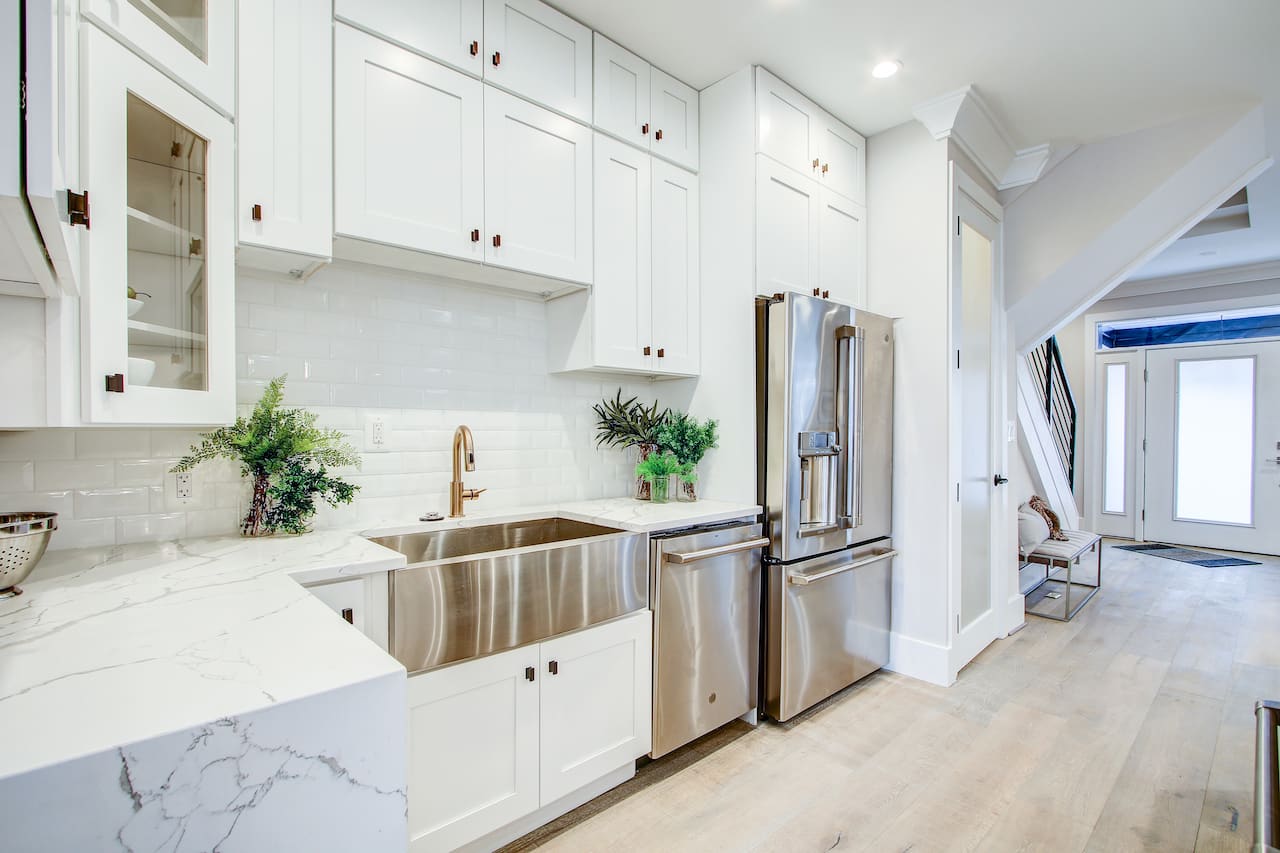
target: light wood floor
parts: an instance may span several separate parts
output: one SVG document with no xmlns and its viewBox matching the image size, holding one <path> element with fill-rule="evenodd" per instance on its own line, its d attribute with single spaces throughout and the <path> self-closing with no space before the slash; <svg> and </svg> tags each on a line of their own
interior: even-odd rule
<svg viewBox="0 0 1280 853">
<path fill-rule="evenodd" d="M 1264 558 L 1262 567 L 1205 568 L 1108 548 L 1104 556 L 1104 588 L 1070 624 L 1029 617 L 1025 629 L 989 647 L 948 690 L 889 673 L 876 674 L 788 725 L 725 731 L 692 750 L 649 765 L 603 810 L 581 812 L 520 845 L 547 851 L 952 851 L 1247 851 L 1251 841 L 1255 699 L 1280 697 L 1280 560 Z"/>
</svg>

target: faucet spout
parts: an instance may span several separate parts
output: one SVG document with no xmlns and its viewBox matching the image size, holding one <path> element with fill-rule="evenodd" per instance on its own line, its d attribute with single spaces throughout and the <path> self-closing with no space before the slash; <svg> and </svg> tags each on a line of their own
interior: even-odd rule
<svg viewBox="0 0 1280 853">
<path fill-rule="evenodd" d="M 450 485 L 450 517 L 456 518 L 464 516 L 463 507 L 464 501 L 477 499 L 484 489 L 466 489 L 462 480 L 462 470 L 470 472 L 475 470 L 475 456 L 472 432 L 466 425 L 459 425 L 455 431 L 452 450 L 452 468 L 453 476 Z"/>
</svg>

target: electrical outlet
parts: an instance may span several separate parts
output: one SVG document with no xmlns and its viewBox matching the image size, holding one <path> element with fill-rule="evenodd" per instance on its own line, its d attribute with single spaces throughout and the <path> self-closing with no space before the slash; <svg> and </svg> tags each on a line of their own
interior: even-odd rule
<svg viewBox="0 0 1280 853">
<path fill-rule="evenodd" d="M 371 416 L 366 419 L 365 432 L 365 443 L 367 452 L 386 452 L 388 439 L 386 422 L 382 416 Z"/>
<path fill-rule="evenodd" d="M 176 497 L 181 500 L 189 500 L 193 498 L 194 492 L 192 476 L 191 472 L 181 472 L 176 475 Z"/>
</svg>

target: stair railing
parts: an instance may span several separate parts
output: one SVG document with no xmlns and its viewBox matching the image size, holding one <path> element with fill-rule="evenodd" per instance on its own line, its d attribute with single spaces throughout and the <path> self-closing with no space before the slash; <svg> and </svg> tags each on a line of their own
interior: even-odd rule
<svg viewBox="0 0 1280 853">
<path fill-rule="evenodd" d="M 1055 337 L 1051 337 L 1028 354 L 1028 360 L 1038 393 L 1039 401 L 1048 423 L 1059 458 L 1071 488 L 1075 486 L 1077 414 L 1073 395 L 1063 366 L 1061 353 Z"/>
</svg>

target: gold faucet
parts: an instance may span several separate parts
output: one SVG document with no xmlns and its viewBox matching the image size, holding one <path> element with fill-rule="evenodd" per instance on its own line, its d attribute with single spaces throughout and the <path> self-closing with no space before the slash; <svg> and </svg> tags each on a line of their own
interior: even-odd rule
<svg viewBox="0 0 1280 853">
<path fill-rule="evenodd" d="M 466 425 L 459 425 L 455 431 L 452 450 L 453 476 L 450 486 L 450 518 L 464 517 L 463 509 L 464 501 L 477 499 L 485 489 L 466 489 L 462 480 L 462 468 L 469 472 L 475 471 L 475 456 L 472 432 Z"/>
</svg>

